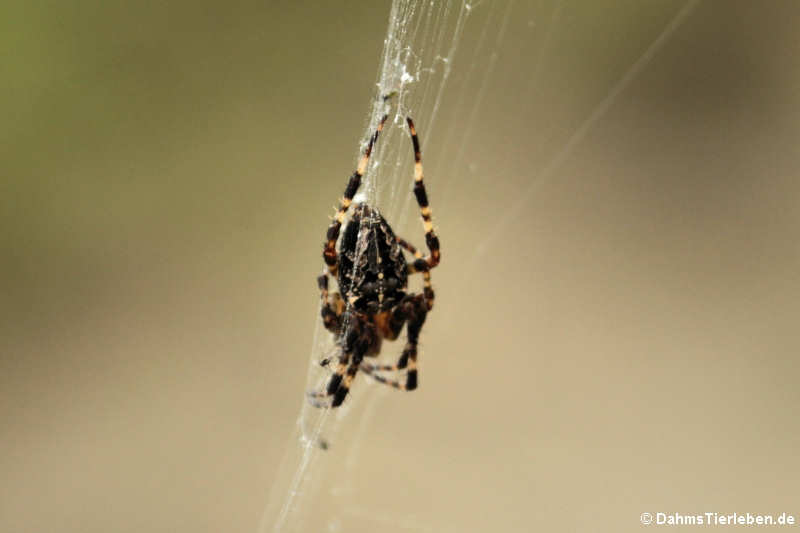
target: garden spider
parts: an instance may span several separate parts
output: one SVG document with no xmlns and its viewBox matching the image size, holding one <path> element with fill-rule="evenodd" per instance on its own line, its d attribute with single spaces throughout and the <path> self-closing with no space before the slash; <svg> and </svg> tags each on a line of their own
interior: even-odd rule
<svg viewBox="0 0 800 533">
<path fill-rule="evenodd" d="M 331 396 L 330 407 L 336 407 L 342 404 L 359 369 L 379 382 L 408 392 L 417 388 L 417 348 L 419 333 L 434 302 L 430 271 L 440 263 L 440 245 L 432 224 L 431 213 L 424 184 L 419 142 L 412 119 L 407 117 L 415 158 L 414 193 L 420 208 L 429 255 L 424 257 L 416 248 L 403 239 L 397 238 L 388 223 L 378 210 L 363 203 L 355 204 L 351 220 L 347 223 L 337 254 L 336 245 L 345 216 L 361 183 L 361 179 L 366 170 L 373 147 L 388 117 L 384 116 L 370 140 L 357 168 L 350 178 L 337 212 L 328 229 L 323 255 L 326 266 L 318 280 L 321 297 L 321 313 L 325 327 L 335 335 L 340 354 L 332 375 L 324 391 L 312 391 L 308 393 L 311 403 L 319 407 L 328 405 L 326 398 Z M 374 357 L 379 354 L 383 339 L 395 340 L 407 323 L 407 343 L 397 363 L 393 365 L 372 364 L 363 361 L 363 357 Z M 424 288 L 422 294 L 407 293 L 408 275 L 422 273 Z M 380 373 L 406 369 L 404 382 L 389 379 Z M 329 293 L 329 275 L 337 279 L 339 292 Z M 409 263 L 404 256 L 403 249 L 411 253 L 415 259 Z"/>
</svg>

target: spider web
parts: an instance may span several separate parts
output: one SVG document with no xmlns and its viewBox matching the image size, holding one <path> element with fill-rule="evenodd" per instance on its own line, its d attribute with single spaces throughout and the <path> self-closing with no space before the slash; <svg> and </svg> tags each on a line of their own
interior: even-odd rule
<svg viewBox="0 0 800 533">
<path fill-rule="evenodd" d="M 409 220 L 409 208 L 413 155 L 405 121 L 406 116 L 413 116 L 421 136 L 424 150 L 425 140 L 433 134 L 464 29 L 472 8 L 468 2 L 449 0 L 438 2 L 411 0 L 393 0 L 376 81 L 376 92 L 357 157 L 361 154 L 383 115 L 389 117 L 371 158 L 356 199 L 377 207 L 398 227 L 405 227 Z M 356 432 L 349 437 L 349 451 L 343 467 L 352 470 L 364 434 L 383 394 L 382 386 L 372 386 L 369 402 L 346 402 L 337 410 L 319 409 L 303 400 L 295 432 L 290 439 L 259 531 L 305 531 L 307 510 L 319 493 L 319 485 L 330 465 L 326 452 L 328 448 L 344 444 L 339 438 L 340 421 L 346 417 L 356 418 Z M 314 329 L 306 390 L 321 390 L 330 376 L 330 371 L 320 365 L 320 361 L 337 357 L 337 348 L 319 318 Z M 335 516 L 328 521 L 330 531 L 337 531 Z M 359 381 L 359 396 L 366 394 L 364 385 Z M 337 488 L 340 494 L 347 489 Z M 419 216 L 416 207 L 413 214 Z"/>
<path fill-rule="evenodd" d="M 354 166 L 384 113 L 389 116 L 356 198 L 379 208 L 400 236 L 420 236 L 419 214 L 411 191 L 413 158 L 404 117 L 413 117 L 420 135 L 429 193 L 433 192 L 434 223 L 447 218 L 453 208 L 470 204 L 469 185 L 491 177 L 500 180 L 498 172 L 474 167 L 472 152 L 481 147 L 481 119 L 488 111 L 487 95 L 496 76 L 518 76 L 528 95 L 542 85 L 547 62 L 568 6 L 564 0 L 547 2 L 487 1 L 448 1 L 392 0 L 376 82 L 375 98 L 365 121 L 362 140 L 352 162 Z M 360 507 L 358 495 L 350 483 L 358 466 L 358 458 L 374 416 L 380 411 L 382 398 L 394 392 L 361 378 L 357 384 L 357 402 L 352 395 L 338 410 L 317 409 L 303 399 L 296 427 L 288 444 L 259 531 L 308 531 L 309 521 L 326 524 L 329 531 L 352 530 L 352 524 L 361 524 L 364 530 L 399 531 L 449 531 L 447 524 L 425 525 L 399 511 L 392 513 L 376 513 Z M 550 180 L 569 155 L 695 8 L 699 0 L 688 0 L 667 16 L 667 22 L 645 36 L 639 52 L 610 77 L 600 94 L 562 136 L 530 159 L 536 171 L 520 184 L 509 178 L 504 185 L 517 194 L 510 202 L 497 199 L 497 204 L 507 206 L 478 235 L 477 243 L 456 283 L 470 281 L 482 256 L 491 250 L 495 237 L 520 215 L 521 209 L 543 182 Z M 338 356 L 333 340 L 318 318 L 314 331 L 305 390 L 320 390 L 330 376 L 330 370 L 319 365 L 322 360 Z M 511 106 L 515 113 L 509 120 L 529 120 L 536 103 L 523 100 Z M 509 38 L 510 26 L 528 26 L 520 43 Z M 315 516 L 322 507 L 342 510 L 323 517 Z M 500 62 L 506 56 L 516 53 L 526 61 Z M 349 527 L 343 527 L 344 513 Z"/>
</svg>

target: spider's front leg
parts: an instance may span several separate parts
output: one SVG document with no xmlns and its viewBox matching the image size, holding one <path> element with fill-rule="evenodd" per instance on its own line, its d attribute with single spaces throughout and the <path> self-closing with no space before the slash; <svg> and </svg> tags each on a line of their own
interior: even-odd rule
<svg viewBox="0 0 800 533">
<path fill-rule="evenodd" d="M 341 352 L 338 358 L 338 362 L 334 371 L 323 390 L 312 390 L 307 392 L 308 400 L 316 407 L 325 407 L 330 405 L 323 402 L 323 400 L 336 394 L 342 384 L 342 381 L 349 366 L 355 343 L 355 341 L 359 334 L 359 325 L 351 320 L 352 315 L 348 315 L 347 317 L 343 317 L 343 321 L 348 324 L 348 331 L 342 339 L 340 344 Z M 328 364 L 327 358 L 324 364 Z"/>
<path fill-rule="evenodd" d="M 336 367 L 326 386 L 324 391 L 312 391 L 307 394 L 313 406 L 320 407 L 326 406 L 320 400 L 326 397 L 332 397 L 330 407 L 337 407 L 342 404 L 347 395 L 364 356 L 377 339 L 377 335 L 373 327 L 365 322 L 364 316 L 355 313 L 347 313 L 341 319 L 347 330 L 341 342 L 341 353 Z"/>
<path fill-rule="evenodd" d="M 362 363 L 360 369 L 377 381 L 401 390 L 411 391 L 416 389 L 418 384 L 417 355 L 419 334 L 425 321 L 428 310 L 425 297 L 420 295 L 408 295 L 395 311 L 391 319 L 396 322 L 391 327 L 397 327 L 397 321 L 401 321 L 398 327 L 402 328 L 402 321 L 407 323 L 407 343 L 396 365 L 377 365 Z M 407 368 L 405 384 L 395 380 L 391 380 L 376 372 L 401 370 Z"/>
<path fill-rule="evenodd" d="M 343 366 L 340 362 L 340 369 L 337 369 L 337 374 L 332 377 L 327 389 L 327 394 L 334 396 L 330 407 L 337 407 L 342 404 L 348 393 L 354 378 L 357 373 L 366 350 L 357 349 L 353 354 L 349 365 Z M 338 373 L 341 368 L 341 374 Z M 338 374 L 340 377 L 336 379 Z"/>
</svg>

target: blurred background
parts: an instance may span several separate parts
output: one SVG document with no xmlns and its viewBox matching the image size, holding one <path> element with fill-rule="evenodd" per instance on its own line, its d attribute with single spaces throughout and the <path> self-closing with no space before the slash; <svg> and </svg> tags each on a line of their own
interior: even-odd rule
<svg viewBox="0 0 800 533">
<path fill-rule="evenodd" d="M 424 144 L 426 180 L 444 256 L 433 277 L 438 299 L 422 333 L 420 389 L 412 394 L 381 391 L 361 376 L 348 399 L 349 413 L 334 420 L 337 438 L 317 461 L 329 464 L 315 475 L 318 493 L 305 511 L 304 531 L 638 531 L 640 513 L 791 513 L 800 518 L 796 495 L 800 433 L 797 426 L 800 273 L 798 155 L 800 76 L 797 2 L 700 1 L 645 65 L 603 109 L 609 93 L 687 4 L 683 1 L 487 1 L 470 6 L 431 136 L 432 98 L 413 110 Z M 0 116 L 0 233 L 2 305 L 0 309 L 0 530 L 9 532 L 256 531 L 265 509 L 281 490 L 306 383 L 317 315 L 321 243 L 366 131 L 391 2 L 178 2 L 9 2 L 0 7 Z M 419 245 L 425 243 L 414 205 L 401 198 L 387 211 L 398 232 Z M 444 20 L 432 20 L 431 39 L 450 30 L 461 7 L 457 2 Z M 385 141 L 411 153 L 399 123 Z M 381 189 L 411 198 L 409 180 Z M 381 356 L 394 361 L 402 345 L 386 343 Z M 569 141 L 600 110 L 577 143 Z"/>
</svg>

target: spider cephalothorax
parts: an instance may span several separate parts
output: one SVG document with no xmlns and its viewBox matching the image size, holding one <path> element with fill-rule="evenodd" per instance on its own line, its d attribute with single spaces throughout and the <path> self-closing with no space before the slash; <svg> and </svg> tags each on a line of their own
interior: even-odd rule
<svg viewBox="0 0 800 533">
<path fill-rule="evenodd" d="M 363 203 L 357 204 L 344 230 L 338 252 L 336 246 L 345 217 L 365 173 L 372 149 L 387 118 L 385 115 L 369 142 L 356 170 L 350 178 L 338 211 L 328 230 L 323 252 L 326 268 L 318 279 L 322 303 L 321 313 L 325 327 L 335 335 L 340 352 L 335 370 L 324 391 L 309 392 L 313 404 L 322 406 L 324 398 L 331 397 L 330 407 L 339 406 L 345 398 L 356 374 L 360 370 L 382 383 L 404 390 L 414 390 L 417 386 L 417 347 L 419 334 L 428 312 L 433 306 L 434 296 L 429 271 L 440 263 L 439 242 L 432 225 L 430 209 L 424 184 L 419 143 L 412 120 L 407 118 L 415 155 L 414 193 L 420 208 L 429 255 L 424 257 L 417 249 L 406 241 L 396 237 L 388 222 L 377 210 Z M 363 358 L 379 355 L 383 339 L 395 340 L 399 335 L 404 325 L 407 329 L 407 342 L 398 362 L 392 366 L 363 363 Z M 408 275 L 421 272 L 423 279 L 423 294 L 407 293 Z M 402 382 L 384 377 L 380 372 L 391 372 L 405 369 L 406 380 Z M 329 294 L 329 276 L 337 278 L 340 291 Z M 415 259 L 409 264 L 402 250 L 412 253 Z"/>
</svg>

